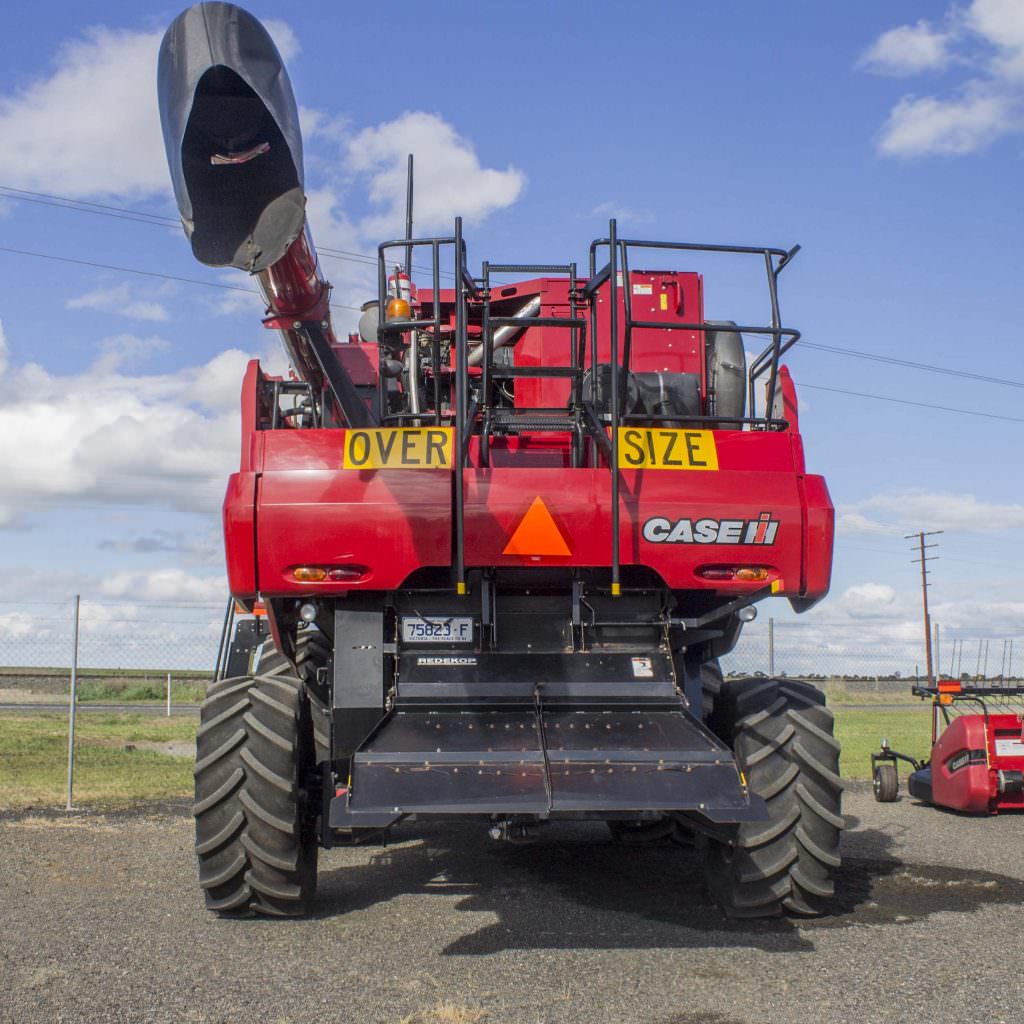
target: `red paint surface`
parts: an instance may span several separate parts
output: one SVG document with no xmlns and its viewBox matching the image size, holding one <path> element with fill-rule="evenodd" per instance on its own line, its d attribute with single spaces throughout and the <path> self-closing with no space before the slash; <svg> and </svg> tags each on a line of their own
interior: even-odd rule
<svg viewBox="0 0 1024 1024">
<path fill-rule="evenodd" d="M 223 510 L 231 591 L 239 597 L 397 588 L 419 567 L 451 565 L 453 476 L 445 471 L 402 469 L 365 472 L 341 469 L 345 430 L 261 430 L 269 411 L 257 408 L 261 371 L 253 361 L 243 381 L 241 472 L 231 478 Z M 620 540 L 622 563 L 649 566 L 672 587 L 734 594 L 760 588 L 764 583 L 707 579 L 699 574 L 704 567 L 727 565 L 766 567 L 784 595 L 814 600 L 828 592 L 835 514 L 823 478 L 806 474 L 798 421 L 796 391 L 787 370 L 780 373 L 780 392 L 789 427 L 784 431 L 715 431 L 719 471 L 622 470 Z M 479 439 L 472 438 L 464 481 L 467 567 L 550 564 L 603 567 L 610 563 L 610 472 L 605 468 L 571 469 L 567 435 L 494 439 L 490 469 L 479 469 Z M 703 322 L 702 278 L 694 273 L 631 271 L 629 279 L 633 318 L 667 323 Z M 653 543 L 642 536 L 643 523 L 651 517 L 751 521 L 767 511 L 779 525 L 773 545 Z M 325 311 L 326 296 L 307 240 L 299 240 L 264 283 L 273 293 L 274 326 L 287 329 L 287 316 L 306 317 Z M 706 394 L 702 331 L 638 328 L 633 332 L 631 366 L 637 372 L 660 370 L 700 374 L 702 396 Z M 512 555 L 504 553 L 517 526 L 537 496 L 543 500 L 568 547 L 569 555 Z M 566 328 L 530 327 L 515 346 L 516 365 L 570 365 L 570 333 Z M 541 316 L 569 315 L 568 281 L 545 278 L 494 288 L 509 304 L 495 314 L 511 313 L 531 294 L 542 294 Z M 569 392 L 566 380 L 520 378 L 515 389 L 517 406 L 562 406 Z M 366 575 L 356 583 L 296 583 L 289 574 L 298 565 L 367 567 Z M 334 345 L 340 359 L 358 385 L 375 381 L 376 345 Z M 598 307 L 599 361 L 609 360 L 607 292 Z M 443 321 L 451 319 L 452 291 L 439 292 Z M 432 315 L 432 292 L 420 291 L 424 317 Z M 620 309 L 620 350 L 625 337 Z"/>
</svg>

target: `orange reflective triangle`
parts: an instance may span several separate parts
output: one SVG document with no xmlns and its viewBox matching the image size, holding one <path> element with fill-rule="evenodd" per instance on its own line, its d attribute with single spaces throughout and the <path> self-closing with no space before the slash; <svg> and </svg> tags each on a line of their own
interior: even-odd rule
<svg viewBox="0 0 1024 1024">
<path fill-rule="evenodd" d="M 569 556 L 571 552 L 551 515 L 541 497 L 537 496 L 514 532 L 505 548 L 503 553 L 507 555 Z"/>
</svg>

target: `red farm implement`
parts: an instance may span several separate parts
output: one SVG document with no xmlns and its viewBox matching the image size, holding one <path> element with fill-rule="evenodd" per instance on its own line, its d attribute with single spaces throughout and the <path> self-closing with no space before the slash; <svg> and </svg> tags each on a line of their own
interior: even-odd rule
<svg viewBox="0 0 1024 1024">
<path fill-rule="evenodd" d="M 974 686 L 951 680 L 939 680 L 935 686 L 914 686 L 912 693 L 931 702 L 932 722 L 931 755 L 923 761 L 891 749 L 883 739 L 880 752 L 871 755 L 875 797 L 880 802 L 896 801 L 899 791 L 898 761 L 902 761 L 914 768 L 908 780 L 909 795 L 924 802 L 971 814 L 995 814 L 1010 810 L 1024 810 L 1024 687 Z"/>
</svg>

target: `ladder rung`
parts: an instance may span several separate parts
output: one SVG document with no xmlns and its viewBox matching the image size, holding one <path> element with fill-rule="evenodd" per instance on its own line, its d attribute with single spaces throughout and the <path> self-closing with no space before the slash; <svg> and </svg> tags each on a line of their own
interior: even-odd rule
<svg viewBox="0 0 1024 1024">
<path fill-rule="evenodd" d="M 534 326 L 564 327 L 582 329 L 587 322 L 580 318 L 560 317 L 505 317 L 491 316 L 488 323 L 492 326 L 514 326 L 524 328 Z"/>
<path fill-rule="evenodd" d="M 571 265 L 551 265 L 509 264 L 505 265 L 489 264 L 488 269 L 489 273 L 534 273 L 571 275 L 573 269 Z"/>
<path fill-rule="evenodd" d="M 550 417 L 524 416 L 508 418 L 496 418 L 492 420 L 491 429 L 493 433 L 507 433 L 515 431 L 541 432 L 545 431 L 560 432 L 572 432 L 578 430 L 578 425 L 572 417 Z"/>
<path fill-rule="evenodd" d="M 521 377 L 530 378 L 574 378 L 582 376 L 582 371 L 571 367 L 525 366 L 517 366 L 509 367 L 497 365 L 492 365 L 490 372 L 491 377 L 500 379 Z"/>
</svg>

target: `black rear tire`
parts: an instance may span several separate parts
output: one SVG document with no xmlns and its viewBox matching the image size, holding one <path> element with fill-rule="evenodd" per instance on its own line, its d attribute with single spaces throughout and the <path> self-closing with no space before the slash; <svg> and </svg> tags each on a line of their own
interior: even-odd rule
<svg viewBox="0 0 1024 1024">
<path fill-rule="evenodd" d="M 751 918 L 791 914 L 813 916 L 829 912 L 834 891 L 834 875 L 840 864 L 839 839 L 844 823 L 841 812 L 842 783 L 839 774 L 839 744 L 833 734 L 833 716 L 824 705 L 824 696 L 812 685 L 791 680 L 745 679 L 724 683 L 715 710 L 716 731 L 732 745 L 739 769 L 744 773 L 751 791 L 766 800 L 770 820 L 740 824 L 735 846 L 703 838 L 705 881 L 713 898 L 728 916 Z"/>
<path fill-rule="evenodd" d="M 723 685 L 723 676 L 718 659 L 714 659 L 704 663 L 701 667 L 702 697 L 702 717 L 704 722 L 708 722 L 713 715 L 715 704 Z"/>
<path fill-rule="evenodd" d="M 899 778 L 897 766 L 890 763 L 883 763 L 876 765 L 873 774 L 873 788 L 876 801 L 881 803 L 896 802 L 899 792 Z"/>
<path fill-rule="evenodd" d="M 316 883 L 318 847 L 314 819 L 318 804 L 312 754 L 312 732 L 306 688 L 293 669 L 268 640 L 260 659 L 257 675 L 222 679 L 211 686 L 202 707 L 197 739 L 194 809 L 199 876 L 208 909 L 233 917 L 254 912 L 278 916 L 300 916 L 312 910 Z"/>
</svg>

